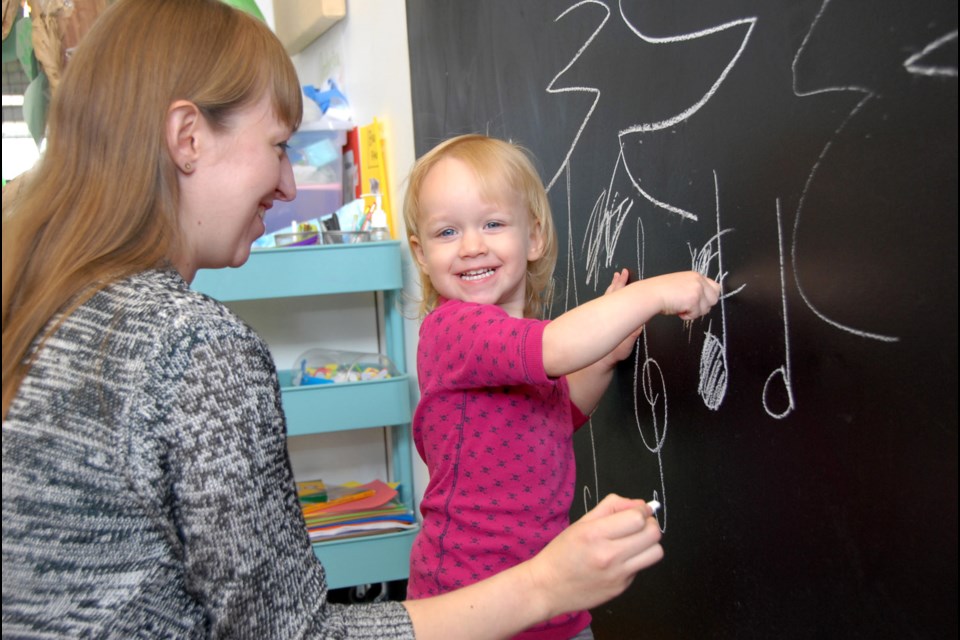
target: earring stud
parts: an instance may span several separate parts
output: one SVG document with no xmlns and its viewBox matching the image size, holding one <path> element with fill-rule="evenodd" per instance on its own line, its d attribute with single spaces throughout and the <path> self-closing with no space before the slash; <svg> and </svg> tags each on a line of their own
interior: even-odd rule
<svg viewBox="0 0 960 640">
<path fill-rule="evenodd" d="M 191 163 L 187 162 L 184 166 L 184 171 L 188 172 L 192 171 L 192 167 Z"/>
</svg>

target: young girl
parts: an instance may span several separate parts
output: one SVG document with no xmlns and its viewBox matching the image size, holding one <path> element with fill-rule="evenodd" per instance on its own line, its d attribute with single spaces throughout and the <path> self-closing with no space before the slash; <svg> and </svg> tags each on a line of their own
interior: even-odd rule
<svg viewBox="0 0 960 640">
<path fill-rule="evenodd" d="M 415 443 L 431 474 L 421 505 L 424 526 L 413 547 L 407 597 L 421 599 L 465 586 L 529 559 L 567 527 L 575 480 L 572 432 L 586 421 L 611 379 L 615 363 L 628 356 L 643 325 L 659 312 L 692 319 L 706 314 L 718 299 L 719 284 L 694 272 L 675 273 L 626 285 L 627 271 L 616 274 L 605 295 L 550 321 L 535 319 L 544 314 L 557 253 L 557 243 L 547 197 L 537 172 L 523 150 L 512 144 L 475 134 L 447 140 L 420 159 L 410 176 L 404 211 L 411 249 L 421 269 L 424 320 L 420 332 L 418 367 L 421 397 L 413 423 Z M 589 630 L 590 615 L 584 610 L 559 616 L 517 637 L 570 639 Z"/>
</svg>

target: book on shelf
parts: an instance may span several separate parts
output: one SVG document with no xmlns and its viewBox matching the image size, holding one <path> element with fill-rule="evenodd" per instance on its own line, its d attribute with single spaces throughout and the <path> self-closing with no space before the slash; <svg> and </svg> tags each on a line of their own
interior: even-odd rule
<svg viewBox="0 0 960 640">
<path fill-rule="evenodd" d="M 297 482 L 300 504 L 311 542 L 325 541 L 411 529 L 416 526 L 416 518 L 412 511 L 398 499 L 397 484 L 375 480 L 365 484 L 349 483 L 342 485 L 326 485 L 320 480 Z"/>
<path fill-rule="evenodd" d="M 370 124 L 357 127 L 347 133 L 346 142 L 343 147 L 344 175 L 344 187 L 345 203 L 354 198 L 363 198 L 366 206 L 374 205 L 375 195 L 379 195 L 379 209 L 383 211 L 390 238 L 396 238 L 396 223 L 391 202 L 391 195 L 387 161 L 387 146 L 383 122 L 375 118 Z"/>
</svg>

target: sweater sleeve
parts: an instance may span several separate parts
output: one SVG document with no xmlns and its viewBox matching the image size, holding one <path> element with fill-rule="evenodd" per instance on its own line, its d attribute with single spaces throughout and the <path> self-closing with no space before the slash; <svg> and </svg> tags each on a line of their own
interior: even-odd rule
<svg viewBox="0 0 960 640">
<path fill-rule="evenodd" d="M 283 638 L 413 638 L 412 626 L 404 607 L 398 603 L 357 606 L 329 605 L 324 572 L 313 553 L 300 512 L 286 446 L 286 431 L 274 365 L 264 342 L 242 323 L 204 321 L 174 328 L 157 360 L 148 390 L 155 411 L 164 416 L 157 439 L 144 441 L 143 452 L 152 451 L 163 471 L 165 497 L 156 511 L 180 553 L 187 589 L 205 607 L 212 637 Z"/>
</svg>

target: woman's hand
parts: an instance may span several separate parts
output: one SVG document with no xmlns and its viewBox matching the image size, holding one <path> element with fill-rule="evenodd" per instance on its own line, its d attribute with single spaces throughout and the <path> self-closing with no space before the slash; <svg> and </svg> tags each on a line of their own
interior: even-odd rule
<svg viewBox="0 0 960 640">
<path fill-rule="evenodd" d="M 544 598 L 550 617 L 568 611 L 595 607 L 621 594 L 632 582 L 637 572 L 660 561 L 664 554 L 660 544 L 661 532 L 649 506 L 643 500 L 632 500 L 611 494 L 556 538 L 538 555 L 526 563 L 532 581 L 531 598 Z"/>
</svg>

